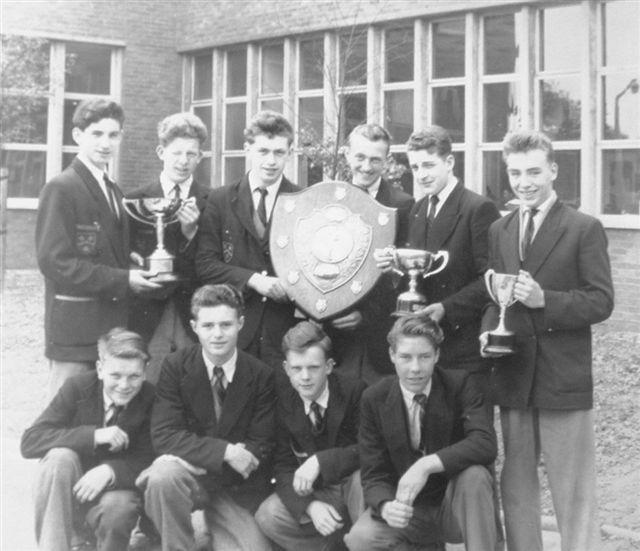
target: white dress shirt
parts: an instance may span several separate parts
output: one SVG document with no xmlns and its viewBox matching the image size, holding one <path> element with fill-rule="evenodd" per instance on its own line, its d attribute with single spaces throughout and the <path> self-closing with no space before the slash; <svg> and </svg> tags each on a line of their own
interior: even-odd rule
<svg viewBox="0 0 640 551">
<path fill-rule="evenodd" d="M 279 180 L 275 183 L 266 187 L 267 193 L 265 200 L 265 206 L 267 221 L 270 220 L 272 212 L 282 180 L 282 175 Z M 249 182 L 251 193 L 254 209 L 257 212 L 261 194 L 255 191 L 262 186 L 262 182 L 250 171 L 248 175 Z"/>
</svg>

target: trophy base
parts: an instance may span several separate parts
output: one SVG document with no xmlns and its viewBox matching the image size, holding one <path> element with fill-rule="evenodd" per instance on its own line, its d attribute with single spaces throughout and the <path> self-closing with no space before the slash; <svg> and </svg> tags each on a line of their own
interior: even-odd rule
<svg viewBox="0 0 640 551">
<path fill-rule="evenodd" d="M 152 277 L 148 278 L 148 281 L 162 284 L 163 283 L 177 283 L 186 279 L 174 273 L 160 273 Z"/>
<path fill-rule="evenodd" d="M 501 354 L 499 355 L 512 354 L 515 352 L 515 336 L 513 333 L 503 334 L 497 334 L 489 332 L 488 337 L 488 341 L 487 345 L 484 349 L 484 352 L 492 354 Z"/>
<path fill-rule="evenodd" d="M 391 315 L 395 317 L 400 317 L 400 316 L 416 314 L 418 312 L 424 309 L 427 305 L 426 301 L 410 299 L 405 299 L 397 298 L 396 309 Z"/>
</svg>

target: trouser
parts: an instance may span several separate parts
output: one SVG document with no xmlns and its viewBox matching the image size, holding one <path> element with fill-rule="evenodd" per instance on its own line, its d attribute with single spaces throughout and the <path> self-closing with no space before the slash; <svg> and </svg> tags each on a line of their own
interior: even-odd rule
<svg viewBox="0 0 640 551">
<path fill-rule="evenodd" d="M 83 474 L 81 463 L 77 453 L 67 448 L 52 448 L 40 462 L 38 475 L 34 491 L 35 503 L 35 530 L 39 549 L 46 551 L 66 551 L 70 550 L 73 527 L 83 515 L 96 537 L 98 551 L 121 551 L 127 548 L 131 533 L 142 510 L 141 500 L 137 492 L 129 490 L 111 490 L 103 492 L 96 500 L 86 504 L 79 504 L 73 494 L 73 487 Z"/>
<path fill-rule="evenodd" d="M 501 408 L 501 421 L 505 452 L 505 459 L 501 480 L 501 489 L 508 549 L 512 551 L 542 551 L 540 492 L 538 473 L 538 466 L 541 453 L 544 461 L 561 538 L 561 551 L 594 551 L 600 548 L 596 495 L 594 421 L 593 410 L 571 410 L 519 409 Z"/>
<path fill-rule="evenodd" d="M 48 385 L 47 404 L 53 399 L 64 382 L 69 378 L 76 375 L 88 372 L 95 369 L 95 362 L 67 361 L 50 360 L 50 369 Z"/>
</svg>

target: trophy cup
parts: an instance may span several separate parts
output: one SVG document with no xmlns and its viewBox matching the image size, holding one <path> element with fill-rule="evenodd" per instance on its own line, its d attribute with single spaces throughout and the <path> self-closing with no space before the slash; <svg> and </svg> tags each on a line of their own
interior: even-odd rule
<svg viewBox="0 0 640 551">
<path fill-rule="evenodd" d="M 497 273 L 491 268 L 485 274 L 485 282 L 488 292 L 492 299 L 500 307 L 499 318 L 499 323 L 496 329 L 488 333 L 488 341 L 484 351 L 493 354 L 511 354 L 515 352 L 515 334 L 507 329 L 505 325 L 505 319 L 506 309 L 516 301 L 514 297 L 514 290 L 517 279 L 516 275 Z"/>
<path fill-rule="evenodd" d="M 445 268 L 448 262 L 449 256 L 448 252 L 442 250 L 435 253 L 419 249 L 400 248 L 393 250 L 393 270 L 400 275 L 409 274 L 409 290 L 400 294 L 397 299 L 396 310 L 393 315 L 397 316 L 414 313 L 423 309 L 428 305 L 427 298 L 421 293 L 417 291 L 417 283 L 419 274 L 424 278 L 437 274 Z M 440 264 L 433 270 L 432 268 L 439 260 Z"/>
<path fill-rule="evenodd" d="M 168 282 L 178 282 L 181 278 L 174 271 L 174 256 L 164 247 L 164 229 L 168 225 L 178 221 L 176 214 L 182 204 L 182 200 L 159 197 L 155 198 L 129 199 L 123 199 L 123 207 L 130 216 L 141 223 L 155 227 L 157 247 L 145 260 L 145 269 L 157 273 L 148 280 L 159 283 Z"/>
</svg>

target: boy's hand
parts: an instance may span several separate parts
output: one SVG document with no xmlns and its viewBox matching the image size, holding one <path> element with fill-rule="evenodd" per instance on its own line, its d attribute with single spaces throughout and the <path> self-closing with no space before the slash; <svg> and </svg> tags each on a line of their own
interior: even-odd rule
<svg viewBox="0 0 640 551">
<path fill-rule="evenodd" d="M 325 537 L 330 535 L 344 526 L 343 519 L 336 509 L 332 505 L 318 500 L 313 500 L 307 507 L 306 511 L 318 532 Z"/>
<path fill-rule="evenodd" d="M 177 213 L 177 217 L 181 227 L 181 232 L 188 241 L 192 240 L 196 233 L 198 228 L 198 223 L 200 212 L 193 197 L 191 197 L 184 201 Z"/>
<path fill-rule="evenodd" d="M 233 469 L 246 479 L 259 467 L 259 460 L 249 451 L 242 445 L 235 444 L 228 444 L 225 450 L 224 459 Z"/>
<path fill-rule="evenodd" d="M 157 274 L 153 271 L 137 270 L 129 270 L 129 286 L 135 294 L 142 294 L 146 292 L 161 289 L 161 285 L 157 283 L 149 281 L 148 278 L 155 276 Z"/>
<path fill-rule="evenodd" d="M 331 323 L 334 328 L 343 330 L 354 329 L 358 327 L 362 323 L 363 317 L 359 310 L 354 310 L 348 314 L 335 319 Z"/>
<path fill-rule="evenodd" d="M 385 248 L 375 249 L 373 255 L 376 265 L 378 269 L 385 273 L 392 271 L 394 267 L 394 262 L 393 247 L 387 247 Z"/>
<path fill-rule="evenodd" d="M 306 460 L 295 472 L 293 482 L 293 488 L 296 493 L 301 496 L 305 496 L 310 495 L 313 491 L 313 485 L 320 473 L 319 463 L 316 455 L 313 455 Z"/>
<path fill-rule="evenodd" d="M 77 482 L 73 487 L 73 491 L 76 498 L 81 504 L 96 499 L 101 492 L 115 479 L 115 475 L 111 467 L 105 464 L 101 464 L 86 472 Z"/>
<path fill-rule="evenodd" d="M 404 528 L 408 526 L 409 522 L 413 515 L 413 507 L 397 500 L 385 502 L 382 507 L 380 513 L 382 517 L 387 523 L 390 526 L 396 528 Z"/>
<path fill-rule="evenodd" d="M 517 279 L 514 289 L 514 297 L 525 306 L 529 308 L 543 308 L 545 304 L 544 292 L 540 286 L 527 271 L 520 270 Z"/>
<path fill-rule="evenodd" d="M 266 273 L 256 273 L 252 275 L 248 281 L 248 285 L 261 295 L 272 299 L 277 302 L 287 302 L 289 298 L 280 281 L 277 277 L 267 276 Z"/>
<path fill-rule="evenodd" d="M 109 444 L 109 451 L 113 452 L 117 452 L 127 448 L 129 444 L 129 438 L 126 432 L 116 425 L 98 429 L 96 429 L 94 433 L 94 443 L 96 446 L 104 444 Z"/>
</svg>

